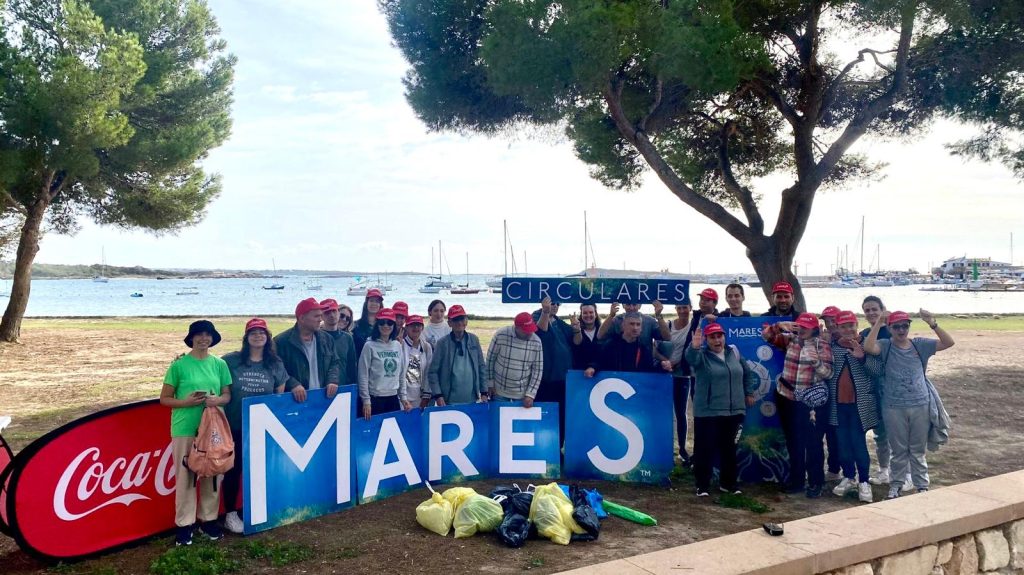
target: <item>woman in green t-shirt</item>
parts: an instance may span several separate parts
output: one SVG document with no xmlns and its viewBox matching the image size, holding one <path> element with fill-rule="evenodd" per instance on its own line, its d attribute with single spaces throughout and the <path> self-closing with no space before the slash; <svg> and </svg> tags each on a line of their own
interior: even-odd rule
<svg viewBox="0 0 1024 575">
<path fill-rule="evenodd" d="M 231 374 L 224 360 L 209 353 L 209 349 L 221 341 L 221 337 L 211 321 L 201 320 L 192 323 L 183 342 L 192 350 L 173 361 L 166 373 L 160 396 L 161 405 L 171 408 L 171 431 L 173 455 L 176 466 L 175 522 L 177 526 L 176 545 L 191 545 L 193 528 L 197 516 L 195 479 L 182 462 L 189 452 L 201 422 L 204 407 L 224 406 L 230 401 Z M 222 539 L 223 533 L 216 521 L 219 509 L 219 496 L 214 484 L 215 477 L 200 479 L 200 497 L 198 513 L 201 531 L 211 540 Z"/>
</svg>

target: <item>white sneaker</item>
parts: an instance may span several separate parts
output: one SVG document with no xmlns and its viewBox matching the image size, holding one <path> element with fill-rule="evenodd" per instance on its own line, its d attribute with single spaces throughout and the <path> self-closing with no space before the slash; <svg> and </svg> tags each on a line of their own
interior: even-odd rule
<svg viewBox="0 0 1024 575">
<path fill-rule="evenodd" d="M 891 485 L 888 494 L 885 499 L 890 500 L 901 497 L 901 488 L 895 485 Z"/>
<path fill-rule="evenodd" d="M 909 472 L 905 479 L 903 490 L 908 491 L 914 490 L 914 486 L 912 476 Z"/>
<path fill-rule="evenodd" d="M 851 492 L 852 491 L 857 489 L 856 483 L 852 480 L 844 477 L 837 486 L 833 489 L 833 493 L 837 496 L 842 497 Z"/>
<path fill-rule="evenodd" d="M 843 478 L 840 473 L 830 472 L 825 472 L 824 478 L 826 482 L 837 481 Z"/>
<path fill-rule="evenodd" d="M 237 512 L 232 511 L 225 516 L 224 526 L 230 533 L 241 534 L 244 529 L 244 524 Z"/>
<path fill-rule="evenodd" d="M 869 477 L 869 483 L 875 485 L 881 485 L 890 483 L 890 477 L 889 468 L 879 468 L 875 475 Z"/>
<path fill-rule="evenodd" d="M 873 494 L 871 486 L 868 482 L 861 482 L 857 488 L 858 493 L 858 497 L 861 502 L 869 503 L 873 503 Z"/>
</svg>

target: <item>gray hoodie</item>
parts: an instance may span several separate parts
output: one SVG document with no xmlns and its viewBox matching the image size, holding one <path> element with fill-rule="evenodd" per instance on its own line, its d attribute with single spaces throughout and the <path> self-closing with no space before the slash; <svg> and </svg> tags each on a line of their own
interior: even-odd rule
<svg viewBox="0 0 1024 575">
<path fill-rule="evenodd" d="M 358 370 L 358 378 L 359 394 L 364 404 L 369 404 L 372 396 L 381 397 L 398 396 L 403 399 L 406 394 L 406 383 L 404 375 L 407 369 L 401 343 L 396 340 L 385 343 L 375 340 L 367 340 L 360 355 Z"/>
</svg>

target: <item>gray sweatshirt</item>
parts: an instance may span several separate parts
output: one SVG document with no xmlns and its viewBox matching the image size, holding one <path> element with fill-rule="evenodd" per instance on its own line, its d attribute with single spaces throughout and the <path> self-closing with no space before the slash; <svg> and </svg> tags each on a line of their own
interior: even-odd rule
<svg viewBox="0 0 1024 575">
<path fill-rule="evenodd" d="M 404 398 L 406 394 L 406 382 L 404 376 L 407 369 L 401 343 L 396 340 L 385 343 L 375 340 L 367 340 L 360 355 L 358 370 L 358 378 L 359 394 L 364 404 L 369 404 L 371 396 L 382 397 L 397 396 Z"/>
</svg>

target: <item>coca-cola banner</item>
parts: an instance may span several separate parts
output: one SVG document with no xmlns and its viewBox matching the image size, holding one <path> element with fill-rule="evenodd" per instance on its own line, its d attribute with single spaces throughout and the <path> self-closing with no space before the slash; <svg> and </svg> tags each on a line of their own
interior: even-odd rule
<svg viewBox="0 0 1024 575">
<path fill-rule="evenodd" d="M 75 421 L 44 436 L 19 453 L 10 465 L 5 517 L 14 537 L 22 548 L 40 558 L 65 560 L 95 554 L 174 528 L 175 475 L 169 435 L 170 411 L 155 399 L 102 411 Z"/>
<path fill-rule="evenodd" d="M 9 476 L 9 470 L 13 455 L 11 450 L 5 439 L 0 434 L 0 533 L 9 534 L 11 533 L 6 517 L 6 509 L 7 487 Z M 8 417 L 6 421 L 0 421 L 0 432 L 5 423 L 10 421 Z"/>
</svg>

